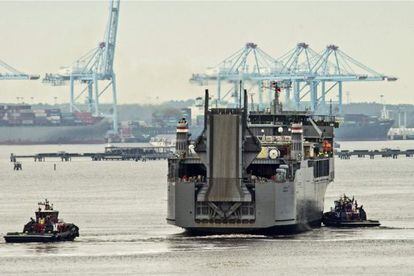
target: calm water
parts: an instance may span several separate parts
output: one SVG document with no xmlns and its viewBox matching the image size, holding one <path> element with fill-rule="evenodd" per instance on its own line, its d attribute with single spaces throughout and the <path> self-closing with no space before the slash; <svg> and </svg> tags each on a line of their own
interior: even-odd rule
<svg viewBox="0 0 414 276">
<path fill-rule="evenodd" d="M 45 275 L 68 274 L 173 274 L 238 275 L 255 274 L 273 275 L 277 274 L 371 274 L 414 275 L 414 159 L 402 157 L 398 159 L 366 159 L 336 160 L 336 180 L 328 189 L 326 197 L 326 210 L 341 193 L 353 195 L 364 205 L 369 217 L 379 219 L 384 226 L 373 229 L 330 229 L 324 227 L 298 235 L 273 237 L 237 235 L 198 237 L 188 237 L 182 234 L 182 230 L 166 224 L 166 161 L 143 162 L 92 162 L 88 160 L 63 163 L 59 161 L 36 162 L 23 160 L 23 171 L 14 172 L 8 158 L 11 152 L 18 154 L 61 150 L 82 152 L 103 150 L 103 145 L 60 146 L 0 146 L 0 233 L 19 230 L 33 213 L 37 203 L 44 198 L 50 199 L 66 221 L 76 223 L 80 228 L 80 237 L 74 242 L 50 244 L 7 244 L 0 240 L 0 275 L 21 274 L 38 274 Z M 414 141 L 402 142 L 363 142 L 341 143 L 342 149 L 395 147 L 414 149 Z M 56 162 L 57 170 L 52 169 Z"/>
</svg>

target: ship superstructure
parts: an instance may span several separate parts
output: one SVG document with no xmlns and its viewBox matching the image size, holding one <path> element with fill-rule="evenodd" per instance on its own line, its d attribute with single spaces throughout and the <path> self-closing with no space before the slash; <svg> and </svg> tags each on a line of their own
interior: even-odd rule
<svg viewBox="0 0 414 276">
<path fill-rule="evenodd" d="M 334 169 L 333 150 L 334 128 L 338 126 L 333 116 L 314 116 L 304 112 L 283 112 L 279 103 L 277 90 L 272 107 L 266 111 L 248 113 L 247 93 L 245 91 L 243 108 L 209 108 L 208 99 L 208 91 L 205 93 L 205 119 L 203 133 L 196 139 L 191 142 L 186 120 L 181 120 L 177 127 L 176 156 L 169 159 L 168 176 L 168 209 L 167 222 L 193 232 L 231 233 L 238 232 L 271 232 L 281 230 L 298 230 L 301 226 L 320 225 L 323 212 L 325 192 L 328 184 L 334 179 Z"/>
</svg>

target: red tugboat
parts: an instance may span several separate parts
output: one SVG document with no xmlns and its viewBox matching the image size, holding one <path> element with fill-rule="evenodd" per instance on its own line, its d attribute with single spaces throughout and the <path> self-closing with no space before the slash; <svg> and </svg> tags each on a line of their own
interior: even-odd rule
<svg viewBox="0 0 414 276">
<path fill-rule="evenodd" d="M 50 204 L 46 198 L 45 201 L 38 203 L 39 207 L 35 213 L 36 219 L 31 218 L 29 222 L 24 227 L 22 232 L 9 232 L 4 237 L 5 241 L 9 243 L 45 242 L 72 241 L 79 236 L 79 228 L 75 224 L 63 222 L 58 216 L 59 212 L 53 209 L 53 204 Z"/>
<path fill-rule="evenodd" d="M 362 205 L 359 207 L 357 202 L 353 197 L 352 199 L 348 197 L 345 194 L 338 199 L 340 200 L 334 201 L 335 207 L 330 209 L 332 210 L 323 214 L 322 221 L 325 226 L 336 227 L 371 227 L 380 226 L 379 220 L 368 220 L 366 213 Z"/>
</svg>

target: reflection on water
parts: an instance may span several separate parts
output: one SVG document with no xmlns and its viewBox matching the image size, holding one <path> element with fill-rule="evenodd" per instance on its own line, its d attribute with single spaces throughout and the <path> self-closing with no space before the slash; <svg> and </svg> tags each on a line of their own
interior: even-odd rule
<svg viewBox="0 0 414 276">
<path fill-rule="evenodd" d="M 58 244 L 47 243 L 41 244 L 37 243 L 32 247 L 28 247 L 27 250 L 28 253 L 32 253 L 49 254 L 55 254 L 59 253 L 60 245 Z"/>
</svg>

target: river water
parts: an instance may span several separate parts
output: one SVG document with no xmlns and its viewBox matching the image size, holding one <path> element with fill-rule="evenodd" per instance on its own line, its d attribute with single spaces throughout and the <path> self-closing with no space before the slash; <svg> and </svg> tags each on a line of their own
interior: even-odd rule
<svg viewBox="0 0 414 276">
<path fill-rule="evenodd" d="M 48 145 L 42 146 L 0 146 L 0 233 L 21 230 L 37 206 L 38 201 L 48 198 L 60 212 L 60 216 L 68 222 L 73 222 L 80 227 L 80 237 L 73 242 L 46 244 L 7 244 L 0 240 L 0 275 L 26 274 L 35 275 L 89 275 L 100 274 L 107 275 L 144 274 L 216 275 L 335 274 L 369 274 L 414 275 L 414 158 L 401 157 L 397 159 L 378 158 L 374 160 L 367 159 L 336 160 L 336 179 L 327 190 L 325 206 L 326 211 L 340 194 L 354 195 L 367 211 L 368 217 L 379 219 L 383 225 L 379 228 L 365 229 L 333 229 L 324 227 L 296 235 L 271 237 L 256 235 L 235 235 L 192 237 L 184 235 L 181 229 L 166 224 L 166 161 L 141 162 L 125 161 L 94 162 L 87 160 L 34 162 L 30 160 L 23 160 L 23 170 L 15 173 L 9 160 L 10 153 L 23 154 L 64 150 L 70 152 L 102 151 L 104 145 Z M 341 142 L 341 149 L 379 149 L 385 147 L 405 149 L 414 149 L 414 141 L 392 141 L 388 142 Z"/>
</svg>

